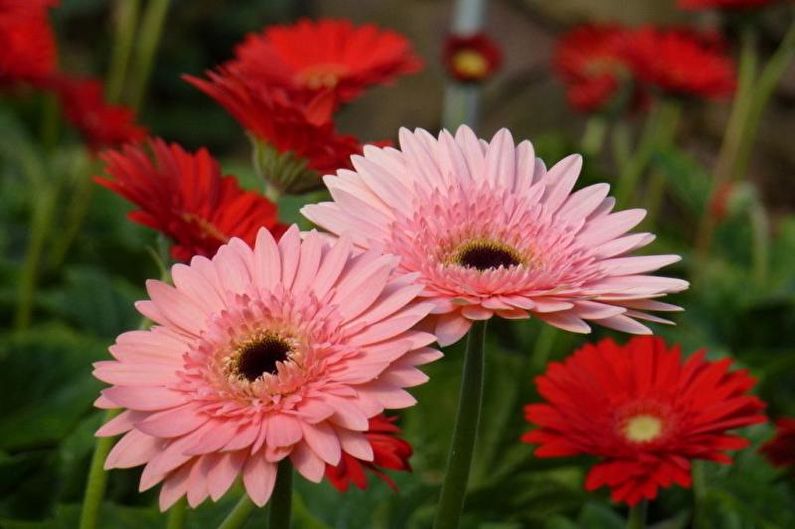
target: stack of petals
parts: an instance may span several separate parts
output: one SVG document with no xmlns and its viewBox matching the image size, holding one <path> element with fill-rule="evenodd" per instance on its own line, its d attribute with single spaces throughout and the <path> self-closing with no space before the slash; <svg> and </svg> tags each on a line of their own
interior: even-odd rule
<svg viewBox="0 0 795 529">
<path fill-rule="evenodd" d="M 57 53 L 53 32 L 48 19 L 47 9 L 56 3 L 51 0 L 0 0 L 0 87 L 21 82 L 31 83 L 37 85 L 45 82 L 56 69 Z"/>
</svg>

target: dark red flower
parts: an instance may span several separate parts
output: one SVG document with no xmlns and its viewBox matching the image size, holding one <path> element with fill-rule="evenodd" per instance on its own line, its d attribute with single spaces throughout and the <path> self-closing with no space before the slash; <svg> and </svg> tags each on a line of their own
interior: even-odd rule
<svg viewBox="0 0 795 529">
<path fill-rule="evenodd" d="M 271 86 L 280 86 L 300 95 L 304 101 L 311 99 L 319 92 L 329 90 L 334 94 L 335 104 L 347 102 L 358 96 L 366 87 L 391 83 L 400 75 L 416 72 L 422 68 L 422 62 L 412 51 L 409 41 L 398 33 L 369 24 L 354 26 L 350 21 L 326 19 L 317 21 L 304 19 L 290 26 L 271 26 L 256 34 L 250 34 L 235 50 L 236 58 L 228 64 L 256 82 Z"/>
<path fill-rule="evenodd" d="M 236 236 L 252 246 L 260 227 L 267 227 L 278 239 L 285 227 L 278 223 L 276 206 L 264 197 L 254 192 L 243 190 L 233 176 L 222 176 L 220 165 L 204 148 L 192 153 L 187 152 L 177 144 L 168 145 L 162 139 L 152 139 L 147 143 L 152 155 L 143 145 L 126 145 L 122 149 L 102 152 L 101 158 L 105 163 L 105 172 L 113 178 L 95 178 L 98 183 L 126 198 L 140 208 L 129 215 L 131 220 L 159 231 L 173 240 L 172 255 L 176 260 L 187 261 L 195 255 L 213 257 L 218 247 Z"/>
<path fill-rule="evenodd" d="M 147 134 L 146 129 L 136 124 L 133 110 L 124 106 L 109 104 L 104 100 L 102 81 L 91 79 L 79 79 L 60 77 L 51 82 L 59 98 L 64 116 L 80 133 L 90 148 L 95 151 L 107 147 L 111 147 L 143 139 Z"/>
<path fill-rule="evenodd" d="M 664 29 L 647 26 L 634 31 L 631 36 L 630 51 L 634 71 L 640 80 L 667 94 L 682 97 L 698 97 L 710 99 L 721 99 L 730 97 L 734 91 L 736 83 L 736 74 L 734 61 L 726 52 L 723 42 L 715 35 L 698 34 L 687 29 Z"/>
<path fill-rule="evenodd" d="M 726 463 L 732 462 L 725 451 L 743 448 L 750 443 L 745 439 L 726 431 L 765 421 L 763 401 L 747 393 L 756 382 L 745 370 L 729 371 L 730 359 L 709 363 L 703 350 L 682 361 L 680 347 L 668 348 L 662 339 L 657 337 L 635 337 L 622 347 L 609 339 L 583 347 L 562 363 L 551 363 L 545 375 L 536 378 L 538 390 L 547 403 L 529 405 L 525 408 L 526 420 L 540 427 L 522 436 L 523 441 L 539 445 L 535 452 L 536 457 L 558 457 L 584 454 L 598 456 L 602 460 L 589 471 L 585 486 L 590 491 L 606 485 L 611 488 L 613 500 L 633 505 L 645 498 L 655 499 L 659 488 L 677 484 L 687 488 L 691 483 L 691 459 L 702 459 Z"/>
<path fill-rule="evenodd" d="M 554 68 L 566 86 L 568 100 L 572 107 L 583 112 L 595 112 L 627 107 L 638 110 L 645 101 L 645 95 L 635 81 L 628 55 L 628 31 L 619 25 L 584 25 L 569 31 L 559 42 L 553 60 Z"/>
<path fill-rule="evenodd" d="M 186 80 L 217 101 L 248 130 L 261 140 L 272 146 L 281 153 L 291 153 L 303 160 L 310 169 L 322 175 L 334 172 L 338 169 L 351 167 L 350 155 L 362 153 L 362 146 L 355 137 L 337 134 L 332 121 L 334 98 L 330 91 L 321 91 L 306 102 L 295 100 L 287 89 L 256 82 L 235 68 L 222 68 L 217 71 L 207 73 L 209 80 L 186 76 Z"/>
<path fill-rule="evenodd" d="M 762 7 L 773 3 L 777 0 L 679 0 L 677 7 L 688 10 L 699 10 L 716 8 L 717 9 L 746 9 Z"/>
<path fill-rule="evenodd" d="M 795 418 L 781 418 L 776 423 L 776 433 L 774 438 L 763 445 L 761 451 L 774 466 L 781 467 L 790 467 L 795 468 Z"/>
<path fill-rule="evenodd" d="M 392 488 L 396 490 L 396 486 L 392 480 L 382 469 L 387 469 L 401 471 L 411 471 L 411 467 L 408 461 L 413 452 L 410 444 L 396 435 L 400 433 L 400 428 L 394 424 L 396 417 L 388 417 L 382 414 L 369 419 L 369 429 L 366 436 L 372 448 L 373 454 L 373 461 L 364 461 L 356 458 L 344 451 L 339 466 L 326 465 L 326 476 L 330 483 L 341 492 L 345 492 L 352 483 L 360 489 L 367 489 L 368 483 L 365 468 L 385 482 Z"/>
<path fill-rule="evenodd" d="M 37 0 L 0 0 L 0 86 L 23 82 L 38 84 L 47 79 L 56 69 L 57 54 L 55 39 L 48 17 L 47 8 L 54 3 Z"/>
<path fill-rule="evenodd" d="M 445 42 L 443 52 L 443 61 L 449 75 L 461 82 L 482 82 L 489 78 L 500 68 L 502 61 L 502 53 L 497 44 L 485 34 L 480 33 L 474 35 L 466 36 L 450 35 Z"/>
</svg>

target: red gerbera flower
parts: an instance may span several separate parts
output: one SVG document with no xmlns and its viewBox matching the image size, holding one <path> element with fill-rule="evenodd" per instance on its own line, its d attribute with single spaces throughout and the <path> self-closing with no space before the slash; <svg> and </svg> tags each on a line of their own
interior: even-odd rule
<svg viewBox="0 0 795 529">
<path fill-rule="evenodd" d="M 119 150 L 104 152 L 101 156 L 106 165 L 105 170 L 112 178 L 96 178 L 97 182 L 129 200 L 142 209 L 129 213 L 130 220 L 162 232 L 173 240 L 172 256 L 179 261 L 188 261 L 193 255 L 213 256 L 220 245 L 227 243 L 231 237 L 237 237 L 253 246 L 259 227 L 266 227 L 278 238 L 285 228 L 277 222 L 277 207 L 258 193 L 242 190 L 233 176 L 222 176 L 220 165 L 204 148 L 194 153 L 187 152 L 177 144 L 167 145 L 162 139 L 153 139 L 148 142 L 152 158 L 143 145 L 128 145 Z"/>
<path fill-rule="evenodd" d="M 29 0 L 0 0 L 0 86 L 22 81 L 37 84 L 48 78 L 55 70 L 57 53 L 54 35 L 48 19 L 47 8 L 52 2 Z"/>
<path fill-rule="evenodd" d="M 328 91 L 319 92 L 306 103 L 293 99 L 290 92 L 282 88 L 257 83 L 234 68 L 223 68 L 215 72 L 208 72 L 209 81 L 185 75 L 186 80 L 214 99 L 256 137 L 279 154 L 294 158 L 292 165 L 288 170 L 283 164 L 276 170 L 290 175 L 274 174 L 275 183 L 282 191 L 301 192 L 321 185 L 320 176 L 351 166 L 350 155 L 362 153 L 362 146 L 355 137 L 337 134 L 331 118 L 334 104 L 333 94 Z M 304 169 L 309 169 L 309 174 L 302 174 Z"/>
<path fill-rule="evenodd" d="M 645 98 L 637 84 L 633 82 L 632 66 L 627 56 L 627 29 L 617 25 L 585 25 L 573 29 L 560 40 L 553 60 L 555 71 L 559 74 L 567 88 L 567 98 L 572 107 L 583 112 L 596 112 L 629 105 L 635 108 L 641 106 Z"/>
<path fill-rule="evenodd" d="M 744 9 L 762 7 L 774 3 L 775 0 L 679 0 L 678 7 L 689 10 L 697 10 L 717 8 L 718 9 Z"/>
<path fill-rule="evenodd" d="M 776 433 L 774 438 L 763 445 L 761 451 L 774 466 L 781 467 L 795 467 L 795 418 L 781 418 L 776 423 Z"/>
<path fill-rule="evenodd" d="M 502 62 L 502 54 L 497 44 L 485 34 L 479 33 L 471 36 L 449 35 L 444 45 L 443 60 L 449 75 L 461 82 L 482 82 L 487 79 L 498 70 Z"/>
<path fill-rule="evenodd" d="M 413 451 L 411 445 L 406 441 L 396 436 L 400 433 L 400 428 L 394 424 L 396 417 L 389 417 L 381 414 L 369 419 L 369 431 L 365 434 L 373 450 L 373 461 L 362 461 L 344 452 L 338 466 L 326 465 L 326 476 L 330 483 L 341 492 L 345 492 L 352 483 L 360 489 L 366 489 L 369 483 L 364 469 L 369 470 L 396 491 L 396 486 L 391 478 L 380 469 L 388 469 L 402 471 L 411 471 L 409 460 Z"/>
<path fill-rule="evenodd" d="M 90 148 L 95 151 L 105 147 L 111 147 L 143 139 L 147 133 L 146 129 L 136 124 L 134 111 L 126 106 L 108 104 L 104 99 L 102 82 L 94 79 L 74 79 L 65 77 L 53 80 L 54 87 L 59 97 L 65 118 L 79 131 Z"/>
<path fill-rule="evenodd" d="M 676 483 L 686 488 L 691 485 L 690 462 L 693 458 L 727 463 L 731 461 L 725 451 L 739 449 L 748 445 L 748 441 L 726 431 L 765 421 L 763 401 L 747 393 L 756 382 L 744 370 L 729 372 L 730 359 L 710 363 L 702 350 L 682 362 L 679 346 L 668 349 L 659 337 L 636 337 L 622 347 L 609 339 L 581 348 L 563 363 L 551 363 L 545 375 L 536 378 L 538 390 L 547 403 L 528 405 L 525 410 L 527 421 L 540 427 L 524 435 L 522 441 L 539 445 L 535 452 L 537 457 L 557 457 L 584 454 L 600 457 L 602 461 L 590 469 L 585 486 L 590 491 L 605 485 L 612 488 L 612 500 L 634 505 L 644 498 L 654 499 L 659 488 Z"/>
<path fill-rule="evenodd" d="M 677 96 L 717 99 L 726 98 L 733 94 L 736 83 L 735 61 L 726 53 L 722 40 L 714 36 L 698 34 L 686 29 L 663 29 L 646 26 L 632 33 L 630 47 L 634 70 L 639 78 L 665 93 Z"/>
<path fill-rule="evenodd" d="M 251 34 L 236 48 L 236 58 L 231 64 L 245 75 L 270 86 L 277 85 L 302 94 L 305 99 L 310 99 L 320 91 L 332 90 L 336 102 L 347 102 L 357 97 L 368 86 L 391 83 L 399 75 L 413 73 L 421 69 L 422 63 L 412 51 L 409 41 L 398 33 L 369 24 L 354 26 L 350 21 L 329 19 L 316 21 L 304 19 L 293 25 L 267 27 L 259 34 Z"/>
</svg>

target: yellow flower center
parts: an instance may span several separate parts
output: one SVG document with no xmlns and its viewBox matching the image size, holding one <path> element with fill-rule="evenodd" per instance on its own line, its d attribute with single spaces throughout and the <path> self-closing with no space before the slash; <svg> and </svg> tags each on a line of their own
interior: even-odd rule
<svg viewBox="0 0 795 529">
<path fill-rule="evenodd" d="M 454 250 L 447 259 L 448 264 L 453 264 L 482 271 L 499 268 L 501 266 L 506 268 L 526 264 L 526 260 L 516 249 L 501 242 L 485 239 L 473 239 L 463 243 Z"/>
<path fill-rule="evenodd" d="M 641 414 L 630 418 L 626 422 L 623 427 L 623 432 L 627 439 L 636 443 L 643 443 L 652 441 L 660 436 L 663 430 L 663 421 L 658 417 L 653 415 Z"/>
<path fill-rule="evenodd" d="M 478 78 L 482 78 L 488 73 L 489 65 L 488 60 L 479 52 L 472 50 L 463 50 L 452 56 L 452 63 L 454 70 L 467 77 Z"/>
<path fill-rule="evenodd" d="M 308 68 L 298 74 L 298 79 L 300 83 L 304 84 L 311 89 L 334 88 L 337 84 L 345 72 L 345 66 L 334 64 L 324 64 Z"/>
</svg>

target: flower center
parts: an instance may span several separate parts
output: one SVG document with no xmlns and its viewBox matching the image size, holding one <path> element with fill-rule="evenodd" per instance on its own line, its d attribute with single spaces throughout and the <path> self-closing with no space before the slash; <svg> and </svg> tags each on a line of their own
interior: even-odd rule
<svg viewBox="0 0 795 529">
<path fill-rule="evenodd" d="M 657 438 L 662 434 L 663 426 L 662 420 L 657 416 L 646 414 L 639 414 L 628 419 L 623 426 L 623 433 L 629 441 L 636 443 L 642 443 L 649 442 Z"/>
<path fill-rule="evenodd" d="M 520 265 L 525 264 L 525 261 L 519 253 L 513 248 L 502 243 L 488 240 L 472 240 L 465 243 L 456 249 L 451 257 L 450 262 L 469 268 L 473 268 L 482 271 L 503 267 L 507 268 Z"/>
<path fill-rule="evenodd" d="M 488 73 L 489 65 L 488 60 L 479 52 L 472 50 L 461 50 L 452 57 L 452 64 L 455 71 L 472 78 L 482 78 Z"/>
<path fill-rule="evenodd" d="M 346 69 L 343 65 L 331 64 L 315 65 L 302 71 L 298 75 L 299 80 L 309 88 L 315 90 L 325 88 L 334 88 L 344 74 Z"/>
<path fill-rule="evenodd" d="M 227 361 L 227 372 L 231 375 L 249 382 L 253 382 L 266 374 L 273 375 L 277 373 L 279 364 L 288 361 L 294 351 L 293 344 L 286 338 L 269 332 L 265 332 L 239 345 Z"/>
</svg>

